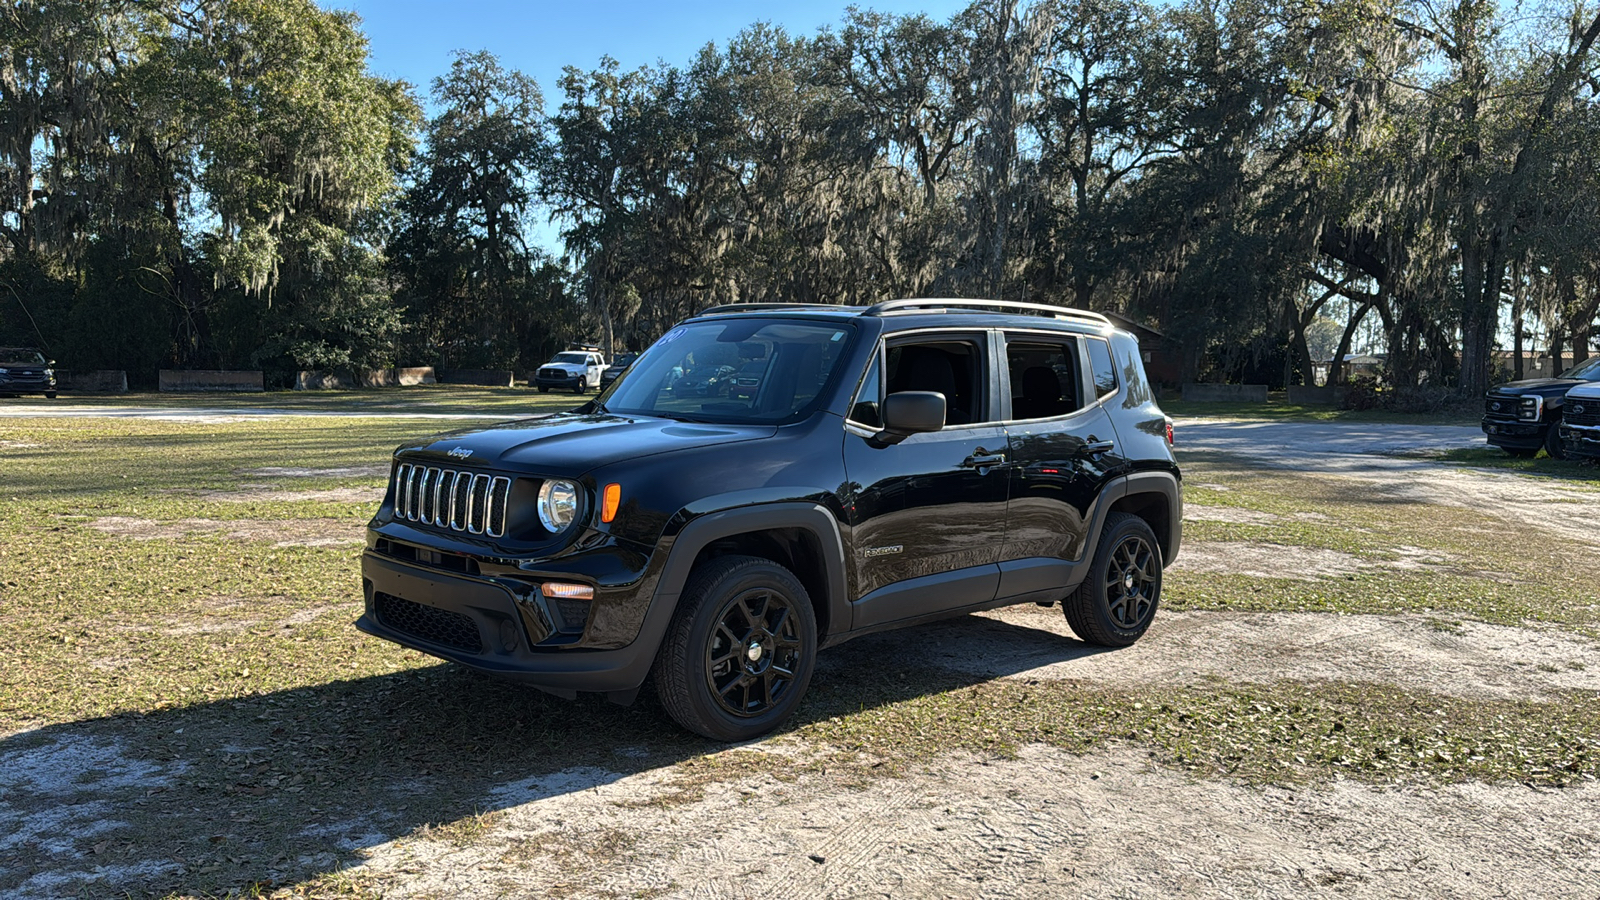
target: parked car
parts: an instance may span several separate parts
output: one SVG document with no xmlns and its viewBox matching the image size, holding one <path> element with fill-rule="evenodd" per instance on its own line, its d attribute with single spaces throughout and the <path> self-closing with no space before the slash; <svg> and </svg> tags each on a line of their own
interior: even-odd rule
<svg viewBox="0 0 1600 900">
<path fill-rule="evenodd" d="M 1552 458 L 1563 458 L 1565 451 L 1559 428 L 1564 400 L 1570 391 L 1581 384 L 1600 381 L 1600 357 L 1595 357 L 1552 378 L 1526 379 L 1497 386 L 1485 395 L 1485 413 L 1481 426 L 1490 445 L 1500 447 L 1513 456 L 1531 457 L 1543 448 Z"/>
<path fill-rule="evenodd" d="M 549 362 L 540 367 L 535 374 L 534 383 L 542 394 L 552 389 L 570 390 L 580 394 L 592 388 L 598 390 L 605 365 L 603 354 L 596 348 L 583 348 L 560 352 Z"/>
<path fill-rule="evenodd" d="M 567 697 L 588 690 L 630 704 L 649 675 L 665 712 L 685 729 L 718 740 L 745 740 L 773 730 L 796 711 L 814 674 L 818 651 L 858 636 L 1013 603 L 1061 604 L 1070 628 L 1088 644 L 1117 647 L 1138 641 L 1158 611 L 1164 569 L 1180 551 L 1182 504 L 1170 422 L 1155 402 L 1136 339 L 1098 314 L 1014 301 L 900 300 L 865 307 L 746 304 L 713 308 L 678 325 L 647 350 L 610 392 L 568 413 L 424 438 L 396 449 L 388 491 L 369 525 L 362 567 L 365 610 L 355 625 L 368 634 Z M 671 370 L 696 357 L 728 355 L 732 343 L 742 357 L 769 361 L 759 407 L 702 400 L 662 389 Z M 882 677 L 922 662 L 889 654 L 881 661 Z"/>
<path fill-rule="evenodd" d="M 728 397 L 749 398 L 754 398 L 758 392 L 767 367 L 767 361 L 763 359 L 758 359 L 743 363 L 731 378 L 728 390 Z"/>
<path fill-rule="evenodd" d="M 703 365 L 693 369 L 676 381 L 673 391 L 681 395 L 712 397 L 720 396 L 726 393 L 735 371 L 734 367 L 729 365 Z"/>
<path fill-rule="evenodd" d="M 1559 434 L 1563 451 L 1568 458 L 1583 459 L 1600 459 L 1600 381 L 1593 381 L 1573 388 L 1564 396 Z"/>
<path fill-rule="evenodd" d="M 43 395 L 49 400 L 57 397 L 57 384 L 53 368 L 55 360 L 49 360 L 38 350 L 30 348 L 0 347 L 0 395 L 11 396 L 34 393 Z"/>
<path fill-rule="evenodd" d="M 624 373 L 641 354 L 637 352 L 625 352 L 614 358 L 611 364 L 602 371 L 599 385 L 602 390 L 609 387 L 612 383 Z"/>
</svg>

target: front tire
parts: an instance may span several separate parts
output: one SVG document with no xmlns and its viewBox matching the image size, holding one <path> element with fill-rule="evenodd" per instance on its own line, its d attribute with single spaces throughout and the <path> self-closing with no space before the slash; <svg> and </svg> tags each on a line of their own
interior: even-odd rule
<svg viewBox="0 0 1600 900">
<path fill-rule="evenodd" d="M 47 392 L 44 395 L 46 399 L 56 399 L 57 393 L 53 391 Z"/>
<path fill-rule="evenodd" d="M 749 556 L 723 556 L 703 564 L 690 577 L 658 654 L 652 673 L 659 698 L 667 714 L 683 728 L 714 740 L 731 742 L 748 740 L 770 732 L 784 722 L 801 702 L 813 672 L 818 645 L 814 612 L 806 589 L 789 570 L 768 560 Z"/>
<path fill-rule="evenodd" d="M 1565 451 L 1560 438 L 1558 426 L 1553 424 L 1547 429 L 1544 446 L 1547 456 L 1553 459 L 1562 460 L 1566 458 Z"/>
<path fill-rule="evenodd" d="M 1128 646 L 1137 641 L 1148 628 L 1159 605 L 1163 571 L 1161 552 L 1153 531 L 1143 519 L 1127 513 L 1110 513 L 1107 519 L 1087 577 L 1074 593 L 1063 602 L 1063 611 L 1072 630 L 1086 643 L 1110 647 Z"/>
</svg>

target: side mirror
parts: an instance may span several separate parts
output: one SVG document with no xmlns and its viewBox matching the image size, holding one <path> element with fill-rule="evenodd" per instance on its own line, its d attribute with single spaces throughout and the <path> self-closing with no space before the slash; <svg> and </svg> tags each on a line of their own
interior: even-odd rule
<svg viewBox="0 0 1600 900">
<path fill-rule="evenodd" d="M 882 411 L 883 430 L 873 437 L 873 443 L 883 446 L 895 444 L 914 434 L 936 432 L 944 428 L 946 413 L 946 398 L 942 393 L 922 391 L 905 391 L 889 394 L 884 401 Z"/>
</svg>

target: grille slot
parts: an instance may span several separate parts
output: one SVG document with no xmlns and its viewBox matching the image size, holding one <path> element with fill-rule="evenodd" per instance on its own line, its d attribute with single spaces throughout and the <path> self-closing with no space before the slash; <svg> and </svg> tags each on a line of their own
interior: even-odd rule
<svg viewBox="0 0 1600 900">
<path fill-rule="evenodd" d="M 1569 397 L 1563 409 L 1563 420 L 1567 425 L 1588 426 L 1600 426 L 1600 398 L 1586 398 L 1576 401 Z"/>
<path fill-rule="evenodd" d="M 486 534 L 491 537 L 503 537 L 505 533 L 507 503 L 511 485 L 511 478 L 461 470 L 404 463 L 397 470 L 395 476 L 395 514 L 397 518 L 468 534 Z"/>
<path fill-rule="evenodd" d="M 475 654 L 482 652 L 482 644 L 477 626 L 470 617 L 460 613 L 435 608 L 380 592 L 374 592 L 374 606 L 380 620 L 384 625 L 426 641 Z"/>
<path fill-rule="evenodd" d="M 1492 397 L 1485 400 L 1484 412 L 1486 417 L 1490 418 L 1514 420 L 1518 418 L 1518 409 L 1519 397 Z"/>
</svg>

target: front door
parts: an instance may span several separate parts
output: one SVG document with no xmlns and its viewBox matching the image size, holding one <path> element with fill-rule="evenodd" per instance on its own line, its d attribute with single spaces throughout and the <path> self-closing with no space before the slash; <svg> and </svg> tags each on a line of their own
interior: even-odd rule
<svg viewBox="0 0 1600 900">
<path fill-rule="evenodd" d="M 853 628 L 870 627 L 993 600 L 998 583 L 998 563 L 1005 542 L 1009 463 L 1006 432 L 992 414 L 991 367 L 985 333 L 912 336 L 890 340 L 864 380 L 845 435 L 844 457 L 851 507 L 850 524 L 857 599 Z M 875 446 L 870 437 L 882 427 L 875 417 L 885 394 L 927 390 L 946 395 L 946 427 L 939 432 L 914 435 L 892 446 Z"/>
</svg>

